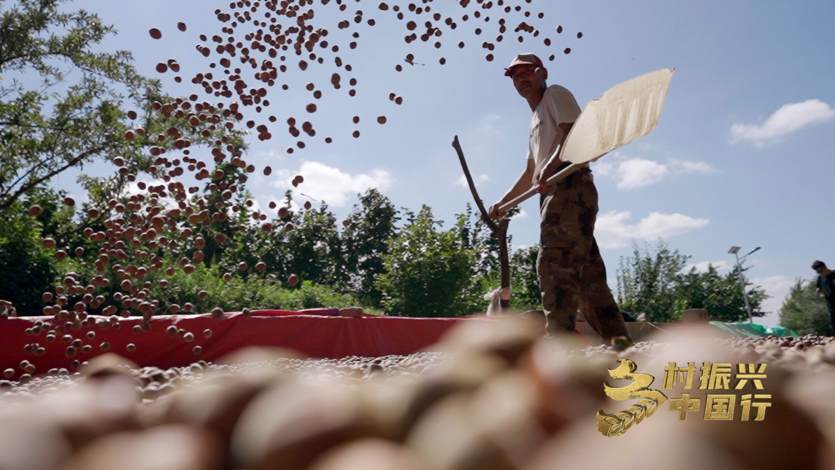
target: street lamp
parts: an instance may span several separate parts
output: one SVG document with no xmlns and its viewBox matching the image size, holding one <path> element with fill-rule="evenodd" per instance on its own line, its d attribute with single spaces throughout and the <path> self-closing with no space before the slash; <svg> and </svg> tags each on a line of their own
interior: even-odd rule
<svg viewBox="0 0 835 470">
<path fill-rule="evenodd" d="M 744 260 L 747 256 L 761 249 L 757 247 L 740 258 L 738 254 L 740 247 L 732 246 L 728 253 L 735 255 L 736 259 L 736 264 L 740 271 L 740 277 L 742 282 L 745 304 L 749 319 L 749 323 L 753 323 L 752 312 L 749 301 L 747 293 L 745 289 L 745 281 L 740 263 L 740 260 Z"/>
</svg>

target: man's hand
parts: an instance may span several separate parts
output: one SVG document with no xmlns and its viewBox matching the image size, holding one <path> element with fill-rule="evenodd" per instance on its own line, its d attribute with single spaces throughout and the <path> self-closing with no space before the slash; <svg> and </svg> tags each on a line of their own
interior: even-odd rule
<svg viewBox="0 0 835 470">
<path fill-rule="evenodd" d="M 500 201 L 495 204 L 491 206 L 488 211 L 488 216 L 493 220 L 497 220 L 504 216 L 508 211 L 500 211 L 499 208 L 504 202 Z"/>
<path fill-rule="evenodd" d="M 821 296 L 823 293 L 821 289 L 820 288 L 816 288 L 815 291 L 818 296 Z"/>
<path fill-rule="evenodd" d="M 556 170 L 563 162 L 555 155 L 547 161 L 535 175 L 534 182 L 533 180 L 534 185 L 540 185 L 545 182 L 548 178 L 554 174 Z"/>
<path fill-rule="evenodd" d="M 552 185 L 546 186 L 542 184 L 536 185 L 536 189 L 539 194 L 545 194 L 549 193 L 555 189 L 556 185 Z"/>
<path fill-rule="evenodd" d="M 542 194 L 546 194 L 550 192 L 555 188 L 556 184 L 546 185 L 545 183 L 549 177 L 553 175 L 555 170 L 562 162 L 558 159 L 553 158 L 548 161 L 536 175 L 534 180 L 534 184 L 538 193 Z"/>
</svg>

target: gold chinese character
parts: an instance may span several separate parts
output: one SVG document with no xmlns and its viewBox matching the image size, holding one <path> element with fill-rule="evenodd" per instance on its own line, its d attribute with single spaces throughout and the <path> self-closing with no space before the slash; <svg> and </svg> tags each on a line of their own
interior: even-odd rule
<svg viewBox="0 0 835 470">
<path fill-rule="evenodd" d="M 746 364 L 738 364 L 738 373 L 736 376 L 738 382 L 735 388 L 737 390 L 741 390 L 750 379 L 757 390 L 763 390 L 763 386 L 761 380 L 766 378 L 765 371 L 767 364 L 765 363 L 760 364 L 755 374 L 755 364 L 749 363 L 747 369 L 748 369 L 746 374 Z"/>
<path fill-rule="evenodd" d="M 704 417 L 705 420 L 733 420 L 734 412 L 736 401 L 736 395 L 732 394 L 708 394 L 707 396 Z"/>
<path fill-rule="evenodd" d="M 697 398 L 691 399 L 689 393 L 684 393 L 680 399 L 671 399 L 670 407 L 669 411 L 679 411 L 680 413 L 679 420 L 686 420 L 688 412 L 698 412 L 700 408 L 700 399 Z"/>
<path fill-rule="evenodd" d="M 772 403 L 751 403 L 752 396 L 750 393 L 742 396 L 741 402 L 742 408 L 742 412 L 741 421 L 749 421 L 750 409 L 752 405 L 758 409 L 755 421 L 763 421 L 765 417 L 766 408 L 771 407 Z M 771 400 L 771 394 L 757 394 L 753 396 L 754 399 L 764 399 Z"/>
<path fill-rule="evenodd" d="M 634 373 L 637 367 L 635 363 L 628 359 L 618 359 L 621 363 L 619 367 L 609 370 L 610 375 L 616 379 L 632 380 L 634 382 L 628 386 L 616 388 L 610 386 L 604 382 L 604 390 L 607 396 L 618 401 L 631 399 L 646 398 L 656 399 L 661 405 L 667 398 L 662 392 L 648 388 L 655 379 L 652 375 L 646 374 Z"/>
<path fill-rule="evenodd" d="M 732 363 L 714 363 L 704 362 L 701 371 L 700 383 L 699 390 L 710 389 L 729 389 L 730 378 L 732 371 Z"/>
<path fill-rule="evenodd" d="M 640 399 L 638 404 L 631 406 L 627 410 L 611 415 L 604 413 L 601 409 L 597 414 L 597 427 L 599 432 L 608 437 L 615 437 L 623 434 L 634 424 L 638 424 L 646 418 L 652 416 L 658 407 L 668 399 L 662 392 L 648 388 L 654 380 L 653 376 L 646 374 L 635 374 L 636 364 L 628 359 L 619 359 L 621 365 L 615 369 L 610 369 L 609 374 L 615 379 L 633 380 L 633 383 L 625 387 L 611 387 L 604 381 L 604 390 L 607 396 L 615 400 Z"/>
<path fill-rule="evenodd" d="M 685 389 L 691 389 L 693 377 L 696 369 L 694 362 L 689 362 L 687 367 L 677 367 L 676 362 L 670 362 L 668 367 L 665 368 L 665 372 L 663 384 L 663 388 L 667 389 L 671 389 L 681 382 L 685 382 Z"/>
</svg>

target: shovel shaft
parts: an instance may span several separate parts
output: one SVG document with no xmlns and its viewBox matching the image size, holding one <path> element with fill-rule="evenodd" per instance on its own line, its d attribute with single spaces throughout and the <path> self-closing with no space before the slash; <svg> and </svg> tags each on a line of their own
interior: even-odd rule
<svg viewBox="0 0 835 470">
<path fill-rule="evenodd" d="M 499 207 L 499 212 L 505 212 L 538 193 L 538 188 L 544 186 L 552 186 L 566 178 L 583 167 L 583 164 L 572 163 L 572 164 L 547 179 L 544 184 L 540 184 L 539 186 L 535 186 L 508 202 Z"/>
</svg>

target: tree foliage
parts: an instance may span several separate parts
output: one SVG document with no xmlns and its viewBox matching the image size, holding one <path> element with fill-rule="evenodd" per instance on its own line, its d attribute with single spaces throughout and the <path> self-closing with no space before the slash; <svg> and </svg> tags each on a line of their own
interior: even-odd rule
<svg viewBox="0 0 835 470">
<path fill-rule="evenodd" d="M 536 264 L 539 251 L 539 244 L 527 248 L 516 250 L 513 254 L 510 261 L 511 269 L 511 283 L 513 288 L 512 305 L 514 309 L 524 310 L 533 309 L 537 310 L 541 308 L 541 295 L 536 268 Z"/>
<path fill-rule="evenodd" d="M 0 164 L 0 210 L 6 209 L 26 192 L 41 185 L 57 174 L 98 157 L 112 158 L 129 152 L 132 146 L 123 137 L 127 127 L 120 120 L 124 114 L 121 109 L 122 95 L 111 84 L 116 83 L 124 85 L 132 97 L 137 99 L 156 84 L 141 77 L 130 64 L 131 56 L 129 52 L 97 53 L 91 50 L 114 31 L 112 27 L 103 25 L 97 16 L 83 11 L 64 13 L 59 11 L 60 0 L 22 0 L 0 16 L 0 73 L 6 77 L 0 89 L 0 153 L 11 158 L 3 158 Z M 26 87 L 14 77 L 9 83 L 8 76 L 34 71 L 41 77 L 38 87 Z"/>
<path fill-rule="evenodd" d="M 789 294 L 784 301 L 780 313 L 780 325 L 793 330 L 801 335 L 812 334 L 831 336 L 835 335 L 825 298 L 815 292 L 816 283 L 797 279 Z"/>
<path fill-rule="evenodd" d="M 112 161 L 117 157 L 124 158 L 125 164 L 119 177 L 104 180 L 83 176 L 80 181 L 91 194 L 91 200 L 101 203 L 121 192 L 131 176 L 151 168 L 153 161 L 146 151 L 151 147 L 159 147 L 157 136 L 172 128 L 181 129 L 183 146 L 205 143 L 220 133 L 213 132 L 208 137 L 205 132 L 211 123 L 188 126 L 187 116 L 161 112 L 162 104 L 173 99 L 162 93 L 159 81 L 142 77 L 132 65 L 132 55 L 129 51 L 96 52 L 97 46 L 107 37 L 115 33 L 114 27 L 103 24 L 97 15 L 85 11 L 63 12 L 58 8 L 67 0 L 20 0 L 4 12 L 0 2 L 0 156 L 0 214 L 30 191 L 48 184 L 50 179 L 69 169 L 98 160 Z M 41 81 L 27 80 L 27 86 L 17 77 L 35 73 Z M 133 141 L 125 139 L 126 131 L 142 128 Z M 135 107 L 136 122 L 129 122 L 127 106 Z M 240 147 L 240 133 L 231 133 Z"/>
<path fill-rule="evenodd" d="M 12 302 L 19 315 L 27 315 L 39 314 L 43 304 L 41 294 L 52 287 L 57 271 L 54 261 L 47 250 L 41 246 L 41 231 L 36 223 L 32 222 L 32 217 L 17 203 L 12 208 L 11 214 L 0 223 L 0 299 Z"/>
<path fill-rule="evenodd" d="M 389 242 L 397 233 L 396 223 L 400 220 L 398 211 L 388 198 L 372 187 L 363 195 L 359 195 L 360 205 L 355 205 L 348 219 L 351 223 L 342 233 L 342 253 L 344 253 L 344 263 L 342 267 L 348 274 L 347 284 L 355 295 L 362 300 L 364 304 L 379 308 L 382 304 L 382 292 L 377 285 L 377 279 L 386 272 L 385 258 L 389 253 Z"/>
<path fill-rule="evenodd" d="M 685 267 L 688 257 L 677 250 L 671 251 L 665 242 L 659 240 L 653 252 L 648 245 L 640 247 L 633 241 L 633 255 L 625 259 L 621 257 L 617 274 L 617 299 L 621 309 L 637 315 L 643 313 L 648 321 L 659 322 L 668 322 L 674 320 L 676 299 L 675 290 L 678 273 Z"/>
<path fill-rule="evenodd" d="M 679 320 L 683 310 L 691 308 L 705 308 L 713 320 L 733 322 L 746 320 L 748 316 L 743 295 L 743 283 L 745 268 L 734 267 L 729 273 L 723 276 L 710 264 L 706 272 L 697 272 L 694 266 L 687 273 L 683 271 L 689 258 L 675 250 L 671 251 L 665 242 L 661 241 L 652 249 L 648 246 L 640 247 L 633 242 L 633 255 L 621 260 L 617 275 L 618 289 L 618 302 L 621 309 L 639 315 L 643 313 L 648 321 L 667 322 Z M 768 297 L 762 289 L 745 280 L 745 288 L 748 294 L 753 316 L 760 317 L 766 314 L 761 309 L 762 302 Z"/>
<path fill-rule="evenodd" d="M 465 222 L 465 216 L 459 217 L 458 227 L 445 231 L 438 230 L 442 223 L 435 220 L 429 207 L 424 206 L 416 216 L 407 211 L 407 222 L 400 233 L 392 240 L 388 254 L 384 256 L 385 273 L 380 276 L 379 287 L 384 294 L 383 304 L 387 312 L 393 315 L 426 317 L 458 316 L 472 313 L 465 293 L 472 280 L 476 257 L 474 252 L 466 247 L 460 237 L 461 230 Z"/>
<path fill-rule="evenodd" d="M 713 265 L 709 265 L 707 272 L 698 273 L 694 267 L 687 273 L 679 275 L 675 292 L 677 299 L 675 316 L 679 316 L 681 311 L 688 308 L 705 308 L 714 320 L 731 322 L 746 321 L 748 316 L 743 290 L 743 281 L 748 297 L 753 317 L 763 317 L 766 313 L 761 310 L 762 302 L 768 297 L 762 289 L 745 280 L 743 274 L 748 268 L 740 268 L 736 266 L 725 276 L 721 276 Z"/>
</svg>

